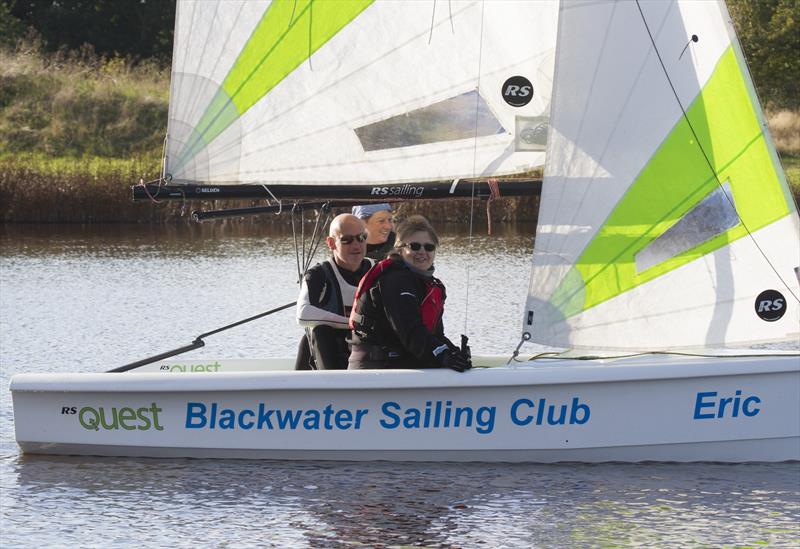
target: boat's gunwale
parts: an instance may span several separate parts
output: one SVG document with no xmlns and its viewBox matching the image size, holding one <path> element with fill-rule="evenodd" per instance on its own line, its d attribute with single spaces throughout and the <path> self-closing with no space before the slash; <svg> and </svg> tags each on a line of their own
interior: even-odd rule
<svg viewBox="0 0 800 549">
<path fill-rule="evenodd" d="M 105 373 L 34 373 L 17 374 L 12 377 L 10 387 L 11 392 L 99 392 L 122 393 L 146 391 L 150 392 L 281 391 L 326 390 L 394 390 L 428 388 L 466 388 L 597 383 L 742 375 L 760 375 L 787 372 L 800 372 L 800 354 L 776 354 L 767 356 L 706 358 L 653 355 L 623 359 L 601 359 L 590 361 L 575 359 L 563 359 L 520 363 L 515 365 L 475 369 L 463 374 L 447 370 L 378 370 L 301 372 L 291 371 L 190 373 L 172 374 L 159 372 L 111 374 Z"/>
</svg>

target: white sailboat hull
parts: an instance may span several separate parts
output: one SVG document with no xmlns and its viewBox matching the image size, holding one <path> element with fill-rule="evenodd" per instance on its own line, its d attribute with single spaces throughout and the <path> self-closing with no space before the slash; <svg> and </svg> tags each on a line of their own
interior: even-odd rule
<svg viewBox="0 0 800 549">
<path fill-rule="evenodd" d="M 282 370 L 290 361 L 228 361 L 155 365 L 144 371 L 116 374 L 20 374 L 11 379 L 17 439 L 24 453 L 167 457 L 339 460 L 560 462 L 718 461 L 727 462 L 800 460 L 800 357 L 788 355 L 704 359 L 652 355 L 629 359 L 536 361 L 509 367 L 476 368 L 465 374 L 441 370 L 302 372 Z M 475 359 L 478 364 L 499 363 L 499 358 Z"/>
</svg>

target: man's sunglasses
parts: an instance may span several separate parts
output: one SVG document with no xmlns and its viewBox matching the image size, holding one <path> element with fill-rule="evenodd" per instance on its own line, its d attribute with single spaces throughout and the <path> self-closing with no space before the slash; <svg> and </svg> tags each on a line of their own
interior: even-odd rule
<svg viewBox="0 0 800 549">
<path fill-rule="evenodd" d="M 338 237 L 339 242 L 344 245 L 348 245 L 356 241 L 362 243 L 366 241 L 369 236 L 365 233 L 361 233 L 357 235 L 346 235 Z"/>
<path fill-rule="evenodd" d="M 428 252 L 432 252 L 436 250 L 436 245 L 432 243 L 427 243 L 423 244 L 418 242 L 413 242 L 402 245 L 408 247 L 413 251 L 416 252 L 423 248 Z"/>
</svg>

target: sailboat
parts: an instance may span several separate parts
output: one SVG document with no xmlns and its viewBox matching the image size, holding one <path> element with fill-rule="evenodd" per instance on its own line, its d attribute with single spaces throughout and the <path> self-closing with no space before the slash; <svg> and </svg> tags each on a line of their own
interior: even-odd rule
<svg viewBox="0 0 800 549">
<path fill-rule="evenodd" d="M 280 459 L 555 462 L 646 461 L 779 461 L 800 459 L 800 355 L 796 349 L 800 332 L 800 221 L 724 3 L 715 1 L 403 2 L 283 0 L 279 1 L 178 2 L 169 125 L 164 170 L 158 182 L 139 191 L 157 199 L 244 193 L 282 202 L 299 187 L 323 197 L 354 193 L 353 198 L 425 198 L 430 188 L 455 196 L 471 179 L 523 173 L 546 162 L 528 296 L 519 327 L 519 347 L 504 357 L 475 356 L 471 372 L 415 370 L 294 372 L 291 359 L 220 360 L 180 366 L 163 360 L 122 373 L 18 374 L 11 379 L 17 442 L 25 453 Z M 532 342 L 567 351 L 539 356 L 525 355 Z"/>
</svg>

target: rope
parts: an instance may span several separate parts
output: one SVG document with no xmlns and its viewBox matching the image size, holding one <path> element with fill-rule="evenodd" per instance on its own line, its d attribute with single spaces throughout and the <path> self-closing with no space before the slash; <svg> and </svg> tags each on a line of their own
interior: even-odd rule
<svg viewBox="0 0 800 549">
<path fill-rule="evenodd" d="M 186 194 L 183 188 L 179 189 L 179 190 L 182 196 L 182 202 L 181 206 L 180 217 L 184 217 L 186 214 L 187 208 L 187 203 Z"/>
<path fill-rule="evenodd" d="M 149 192 L 148 185 L 153 183 L 160 182 L 160 179 L 147 182 L 144 181 L 142 177 L 140 180 L 139 185 L 143 187 L 145 193 L 152 202 L 158 204 L 162 202 L 158 200 L 154 197 L 157 196 L 158 192 L 156 192 L 156 195 L 153 195 Z M 159 189 L 160 191 L 160 184 Z"/>
<path fill-rule="evenodd" d="M 565 352 L 545 352 L 534 355 L 525 361 L 532 361 L 545 359 L 564 360 L 569 359 L 589 361 L 629 358 L 652 355 L 669 355 L 702 358 L 750 358 L 783 356 L 772 353 L 734 354 L 712 354 L 694 353 L 674 351 L 642 351 L 644 352 L 607 356 L 600 356 L 590 355 L 574 357 L 560 356 Z M 800 353 L 786 353 L 785 356 L 800 356 Z"/>
<path fill-rule="evenodd" d="M 487 233 L 490 237 L 492 234 L 492 221 L 490 204 L 496 199 L 500 197 L 500 192 L 497 178 L 492 178 L 487 181 L 488 186 L 490 193 L 490 195 L 486 203 L 487 227 Z"/>
</svg>

